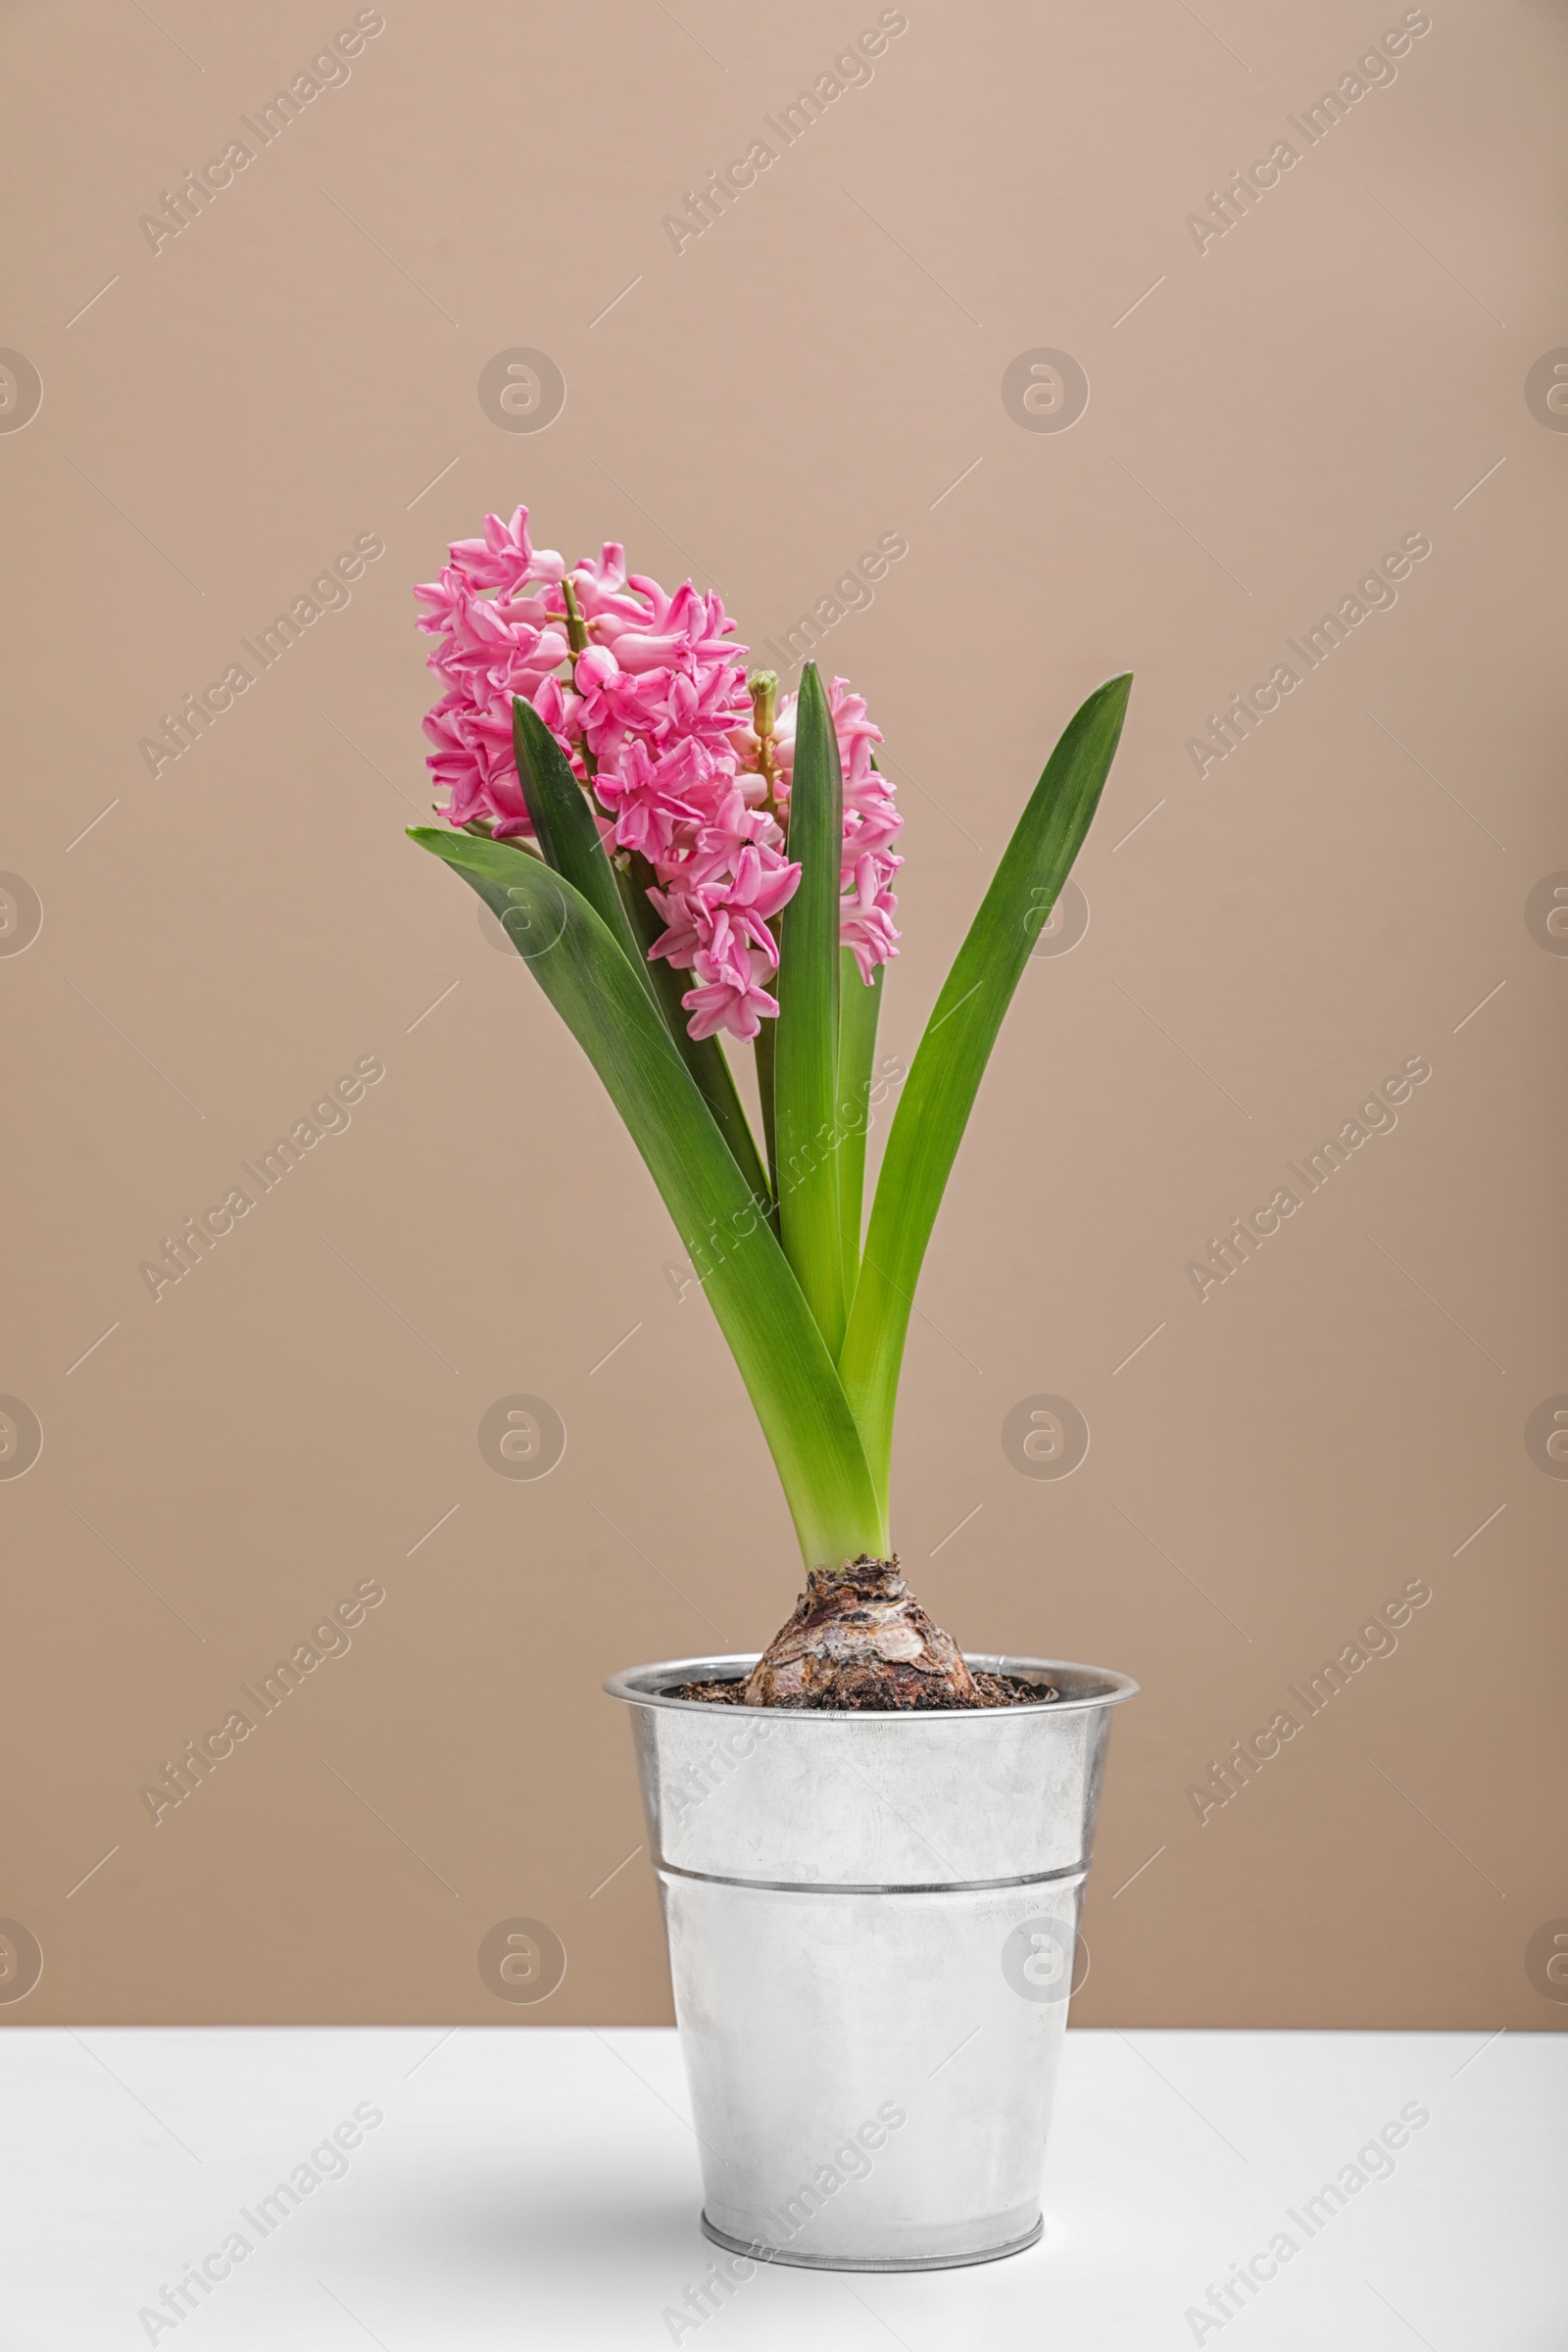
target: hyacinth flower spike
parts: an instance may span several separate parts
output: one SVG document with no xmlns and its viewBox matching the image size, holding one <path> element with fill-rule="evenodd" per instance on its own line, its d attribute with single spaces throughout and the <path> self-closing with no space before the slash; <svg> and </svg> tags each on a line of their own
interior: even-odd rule
<svg viewBox="0 0 1568 2352">
<path fill-rule="evenodd" d="M 839 1707 L 953 1707 L 984 1703 L 960 1652 L 908 1592 L 890 1548 L 889 1487 L 897 1383 L 920 1266 L 989 1054 L 1030 953 L 1088 831 L 1119 736 L 1132 680 L 1124 674 L 1096 689 L 1069 723 L 1028 802 L 937 1002 L 903 1087 L 867 1221 L 861 1198 L 881 983 L 898 947 L 894 883 L 901 817 L 862 698 L 806 664 L 798 694 L 781 697 L 770 671 L 751 675 L 719 597 L 627 573 L 618 544 L 573 567 L 532 544 L 522 508 L 454 547 L 439 579 L 418 591 L 444 695 L 424 722 L 447 825 L 412 829 L 484 899 L 595 1066 L 656 1182 L 738 1365 L 777 1468 L 808 1570 L 807 1591 L 746 1685 L 751 1703 Z M 719 1039 L 754 1047 L 764 1133 L 760 1150 Z"/>
</svg>

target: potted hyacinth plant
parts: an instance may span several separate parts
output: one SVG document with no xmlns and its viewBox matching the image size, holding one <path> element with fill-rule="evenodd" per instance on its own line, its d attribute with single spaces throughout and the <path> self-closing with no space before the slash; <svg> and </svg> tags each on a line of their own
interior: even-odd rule
<svg viewBox="0 0 1568 2352">
<path fill-rule="evenodd" d="M 730 2255 L 710 2291 L 733 2293 L 754 2261 L 898 2269 L 994 2259 L 1039 2236 L 1038 2177 L 1111 1708 L 1136 1686 L 1108 1671 L 1018 1656 L 969 1657 L 925 1612 L 900 1573 L 890 1519 L 890 1462 L 900 1366 L 920 1267 L 989 1054 L 1030 954 L 1092 820 L 1123 725 L 1130 676 L 1102 684 L 1074 714 L 1036 785 L 938 999 L 902 1089 L 867 1215 L 865 1174 L 880 991 L 897 950 L 898 805 L 862 697 L 807 662 L 796 694 L 747 660 L 718 595 L 628 572 L 619 544 L 576 564 L 532 544 L 524 508 L 452 547 L 439 578 L 417 590 L 443 694 L 425 721 L 443 821 L 411 836 L 457 870 L 491 909 L 594 1065 L 656 1183 L 734 1356 L 779 1474 L 803 1555 L 805 1591 L 761 1652 L 628 1669 L 606 1686 L 632 1709 L 708 2189 L 703 2228 Z M 759 1118 L 753 1125 L 730 1056 L 750 1049 Z"/>
</svg>

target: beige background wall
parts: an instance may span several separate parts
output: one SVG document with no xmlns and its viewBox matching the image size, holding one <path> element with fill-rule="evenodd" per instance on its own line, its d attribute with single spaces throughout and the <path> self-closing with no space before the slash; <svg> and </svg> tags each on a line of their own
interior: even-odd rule
<svg viewBox="0 0 1568 2352">
<path fill-rule="evenodd" d="M 1533 891 L 1568 866 L 1558 704 L 1564 422 L 1526 375 L 1568 340 L 1561 291 L 1564 50 L 1557 11 L 1436 0 L 1430 28 L 1316 146 L 1288 125 L 1401 18 L 1391 5 L 907 6 L 907 27 L 716 224 L 678 252 L 663 220 L 878 18 L 850 0 L 386 7 L 352 67 L 156 254 L 140 220 L 316 57 L 352 9 L 92 3 L 7 11 L 8 344 L 39 372 L 42 408 L 0 441 L 8 511 L 5 869 L 23 878 L 4 988 L 11 1285 L 0 1383 L 42 1426 L 42 1455 L 0 1488 L 7 1563 L 1 1907 L 42 1949 L 43 1979 L 0 2020 L 662 2021 L 667 1980 L 624 1722 L 597 1686 L 625 1662 L 763 1641 L 797 1589 L 787 1516 L 709 1310 L 667 1279 L 673 1233 L 575 1047 L 459 887 L 402 839 L 427 804 L 411 588 L 488 509 L 529 503 L 540 539 L 575 555 L 620 535 L 642 568 L 720 586 L 754 644 L 791 625 L 884 533 L 909 549 L 823 649 L 867 694 L 906 792 L 905 952 L 888 994 L 887 1045 L 907 1053 L 1038 764 L 1077 700 L 1114 667 L 1139 675 L 1125 744 L 1078 875 L 1092 918 L 1076 947 L 1033 962 L 1000 1046 L 929 1264 L 906 1372 L 897 1468 L 899 1541 L 927 1602 L 967 1643 L 1114 1662 L 1146 1687 L 1118 1721 L 1090 1907 L 1084 2023 L 1556 2027 L 1537 1935 L 1568 1911 L 1562 1845 L 1563 1475 L 1526 1427 L 1568 1384 L 1562 1330 L 1560 1005 L 1568 965 Z M 362 1058 L 385 1067 L 337 1132 L 155 1304 L 137 1268 Z M 1186 1267 L 1410 1056 L 1432 1076 L 1238 1275 L 1200 1299 Z M 385 546 L 351 591 L 156 781 L 137 746 L 363 534 Z M 363 1582 L 386 1597 L 190 1799 L 153 1824 L 139 1791 Z M 1411 533 L 1432 551 L 1242 746 L 1200 777 L 1185 744 Z M 1432 1597 L 1235 1800 L 1200 1822 L 1189 1789 L 1412 1580 Z M 486 1932 L 523 1915 L 561 1936 L 569 1972 L 543 2007 L 507 2007 L 477 1965 Z M 548 1479 L 497 1476 L 476 1441 L 487 1408 L 517 1393 L 545 1398 L 569 1436 Z M 1007 1413 L 1041 1394 L 1070 1399 L 1093 1439 L 1069 1479 L 1021 1476 L 1001 1442 Z M 567 392 L 548 430 L 503 430 L 480 374 L 518 348 L 548 355 Z M 1041 348 L 1071 355 L 1091 391 L 1070 430 L 1024 429 L 1002 387 Z M 1186 217 L 1282 138 L 1301 160 L 1202 252 Z"/>
</svg>

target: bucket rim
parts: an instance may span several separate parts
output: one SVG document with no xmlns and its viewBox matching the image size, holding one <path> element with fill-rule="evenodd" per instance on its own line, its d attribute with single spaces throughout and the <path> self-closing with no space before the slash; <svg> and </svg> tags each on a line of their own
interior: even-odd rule
<svg viewBox="0 0 1568 2352">
<path fill-rule="evenodd" d="M 1004 1653 L 964 1652 L 970 1670 L 1033 1681 L 1050 1677 L 1059 1695 L 1040 1702 L 977 1708 L 863 1710 L 725 1705 L 722 1714 L 779 1722 L 901 1726 L 960 1726 L 982 1720 L 1030 1719 L 1118 1705 L 1139 1694 L 1142 1686 L 1124 1673 L 1079 1662 Z M 672 1686 L 699 1681 L 745 1681 L 760 1652 L 706 1654 L 630 1667 L 607 1677 L 602 1687 L 608 1695 L 632 1705 L 712 1714 L 713 1702 L 673 1696 Z"/>
</svg>

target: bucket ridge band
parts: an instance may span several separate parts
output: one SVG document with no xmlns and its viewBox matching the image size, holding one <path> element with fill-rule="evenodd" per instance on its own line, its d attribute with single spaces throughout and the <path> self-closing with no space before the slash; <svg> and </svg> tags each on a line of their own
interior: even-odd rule
<svg viewBox="0 0 1568 2352">
<path fill-rule="evenodd" d="M 915 1882 L 779 1881 L 756 1879 L 691 1869 L 654 1857 L 652 1865 L 658 1875 L 752 1890 L 808 1894 L 918 1895 L 1003 1891 L 1034 1885 L 1052 1884 L 1087 1875 L 1091 1863 L 1087 1857 L 1070 1865 L 1009 1877 Z"/>
</svg>

